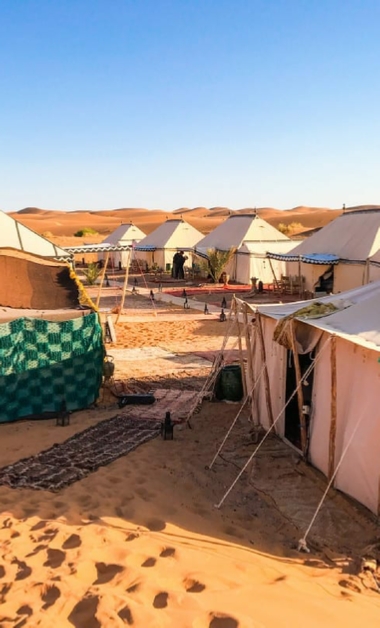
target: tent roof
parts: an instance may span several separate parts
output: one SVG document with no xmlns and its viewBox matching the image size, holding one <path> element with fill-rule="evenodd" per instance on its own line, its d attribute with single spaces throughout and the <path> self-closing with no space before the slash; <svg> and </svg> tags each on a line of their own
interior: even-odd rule
<svg viewBox="0 0 380 628">
<path fill-rule="evenodd" d="M 267 222 L 256 215 L 238 214 L 229 217 L 201 240 L 197 244 L 196 248 L 204 252 L 210 249 L 217 249 L 227 251 L 233 247 L 238 248 L 242 245 L 243 241 L 260 242 L 272 242 L 283 241 L 290 242 L 289 238 Z"/>
<path fill-rule="evenodd" d="M 7 247 L 46 257 L 58 259 L 69 259 L 70 257 L 66 251 L 22 224 L 9 215 L 0 210 L 0 248 Z"/>
<path fill-rule="evenodd" d="M 138 243 L 135 248 L 138 250 L 152 250 L 168 248 L 179 249 L 192 248 L 204 235 L 182 219 L 169 219 L 162 224 Z"/>
<path fill-rule="evenodd" d="M 298 260 L 301 255 L 301 261 L 312 263 L 335 263 L 339 260 L 364 261 L 380 249 L 380 210 L 361 210 L 344 213 L 295 247 L 292 251 L 292 255 Z M 333 261 L 325 261 L 316 262 L 317 256 L 323 254 L 333 255 Z M 315 256 L 313 261 L 311 256 Z"/>
<path fill-rule="evenodd" d="M 278 319 L 291 315 L 310 304 L 318 302 L 325 303 L 333 303 L 339 309 L 332 314 L 311 318 L 295 317 L 299 320 L 323 330 L 329 331 L 356 343 L 380 352 L 380 325 L 378 313 L 380 308 L 380 280 L 352 290 L 314 300 L 274 305 L 259 305 L 253 309 L 265 315 Z"/>
<path fill-rule="evenodd" d="M 118 227 L 102 241 L 102 243 L 119 244 L 137 242 L 144 238 L 146 234 L 132 223 L 122 224 Z"/>
</svg>

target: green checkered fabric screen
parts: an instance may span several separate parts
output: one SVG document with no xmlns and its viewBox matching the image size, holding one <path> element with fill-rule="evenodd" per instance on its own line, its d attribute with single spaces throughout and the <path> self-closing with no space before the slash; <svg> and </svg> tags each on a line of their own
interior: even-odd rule
<svg viewBox="0 0 380 628">
<path fill-rule="evenodd" d="M 87 407 L 97 399 L 102 377 L 104 351 L 101 325 L 95 312 L 82 317 L 66 321 L 56 322 L 37 319 L 23 318 L 0 325 L 0 422 L 13 421 L 26 416 L 60 411 L 63 401 L 69 410 L 76 410 Z"/>
</svg>

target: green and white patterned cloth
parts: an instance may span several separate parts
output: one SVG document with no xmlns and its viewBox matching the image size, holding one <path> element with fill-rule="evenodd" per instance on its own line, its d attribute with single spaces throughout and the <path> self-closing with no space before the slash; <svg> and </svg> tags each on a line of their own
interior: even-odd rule
<svg viewBox="0 0 380 628">
<path fill-rule="evenodd" d="M 0 422 L 13 421 L 29 415 L 41 415 L 46 412 L 58 412 L 64 402 L 70 411 L 87 407 L 97 399 L 102 378 L 104 351 L 102 330 L 97 313 L 91 313 L 75 319 L 59 322 L 28 318 L 22 318 L 0 325 Z"/>
</svg>

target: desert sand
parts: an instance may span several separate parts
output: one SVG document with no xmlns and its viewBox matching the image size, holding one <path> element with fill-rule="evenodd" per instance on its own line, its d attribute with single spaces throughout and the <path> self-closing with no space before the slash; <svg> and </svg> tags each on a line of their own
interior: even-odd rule
<svg viewBox="0 0 380 628">
<path fill-rule="evenodd" d="M 379 626 L 380 598 L 373 579 L 360 572 L 361 548 L 377 541 L 376 527 L 368 513 L 358 511 L 352 504 L 335 496 L 332 504 L 342 519 L 361 523 L 356 537 L 348 524 L 327 542 L 323 525 L 310 539 L 311 554 L 298 553 L 296 545 L 304 530 L 280 509 L 268 490 L 258 489 L 263 469 L 281 468 L 275 441 L 257 469 L 245 474 L 220 509 L 215 507 L 253 449 L 248 411 L 242 412 L 227 448 L 210 471 L 210 462 L 240 406 L 234 403 L 204 401 L 191 420 L 192 430 L 184 425 L 175 426 L 173 441 L 163 441 L 159 436 L 57 493 L 0 486 L 0 529 L 1 551 L 0 576 L 0 626 L 107 628 L 126 626 L 161 628 L 239 628 Z M 179 391 L 200 390 L 212 367 L 204 354 L 220 350 L 227 328 L 215 315 L 205 316 L 195 309 L 186 310 L 161 302 L 154 307 L 144 298 L 128 295 L 125 307 L 131 318 L 117 325 L 117 344 L 107 344 L 107 352 L 117 357 L 115 379 L 135 391 L 173 388 Z M 101 392 L 97 407 L 72 414 L 70 426 L 56 426 L 55 420 L 25 421 L 0 426 L 2 465 L 6 465 L 46 449 L 80 431 L 121 412 L 109 390 Z M 296 466 L 288 453 L 293 472 L 302 482 L 311 476 L 315 506 L 324 481 L 303 463 Z M 162 351 L 159 358 L 140 356 L 144 349 Z M 232 327 L 228 347 L 236 348 L 236 330 Z M 305 520 L 309 521 L 313 512 L 307 512 Z"/>
</svg>

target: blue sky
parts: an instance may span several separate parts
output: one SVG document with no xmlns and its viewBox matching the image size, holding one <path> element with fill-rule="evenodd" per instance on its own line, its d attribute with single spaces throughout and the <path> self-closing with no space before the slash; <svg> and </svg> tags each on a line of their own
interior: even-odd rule
<svg viewBox="0 0 380 628">
<path fill-rule="evenodd" d="M 380 2 L 373 0 L 0 0 L 0 208 L 9 211 L 31 206 L 55 209 L 99 209 L 123 207 L 161 208 L 170 211 L 182 206 L 275 207 L 283 209 L 301 205 L 333 207 L 380 202 L 379 178 L 380 160 L 380 121 L 379 108 L 380 74 Z"/>
</svg>

